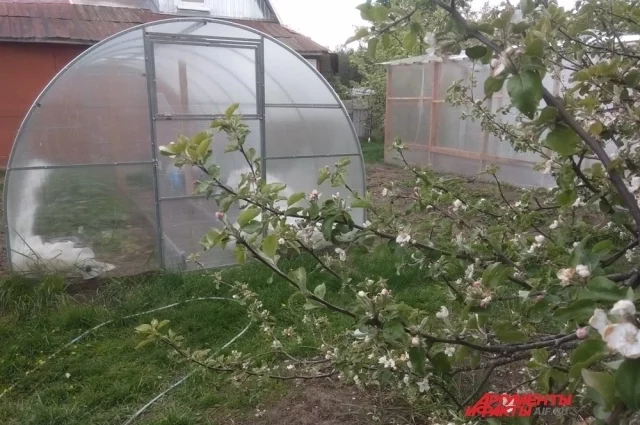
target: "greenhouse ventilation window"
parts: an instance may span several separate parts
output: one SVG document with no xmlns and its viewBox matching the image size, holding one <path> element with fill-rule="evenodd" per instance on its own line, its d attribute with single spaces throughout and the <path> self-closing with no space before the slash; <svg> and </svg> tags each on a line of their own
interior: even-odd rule
<svg viewBox="0 0 640 425">
<path fill-rule="evenodd" d="M 337 95 L 313 66 L 290 48 L 262 32 L 229 22 L 206 18 L 177 18 L 139 26 L 122 32 L 88 49 L 60 72 L 38 97 L 22 124 L 10 157 L 4 189 L 7 250 L 13 271 L 28 274 L 63 271 L 89 278 L 104 274 L 126 275 L 162 268 L 183 270 L 197 267 L 186 260 L 190 253 L 200 253 L 199 262 L 206 268 L 235 264 L 233 251 L 211 250 L 203 254 L 199 240 L 215 223 L 216 202 L 192 195 L 195 181 L 205 178 L 198 169 L 174 168 L 172 160 L 159 155 L 158 148 L 176 139 L 179 134 L 192 135 L 204 129 L 233 103 L 240 102 L 239 111 L 251 131 L 244 146 L 255 148 L 263 163 L 266 180 L 287 183 L 286 193 L 320 191 L 327 198 L 338 190 L 325 183 L 317 188 L 317 170 L 346 156 L 351 159 L 347 184 L 361 194 L 365 191 L 364 167 L 359 143 L 351 121 Z M 212 156 L 222 168 L 222 179 L 233 178 L 246 167 L 241 154 L 224 154 L 225 137 L 222 133 L 215 136 Z M 353 209 L 354 222 L 364 223 L 364 211 Z M 236 211 L 229 211 L 233 221 Z"/>
</svg>

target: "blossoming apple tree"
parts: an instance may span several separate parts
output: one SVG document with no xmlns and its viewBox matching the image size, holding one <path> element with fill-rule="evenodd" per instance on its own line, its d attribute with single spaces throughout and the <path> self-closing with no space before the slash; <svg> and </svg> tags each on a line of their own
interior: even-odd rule
<svg viewBox="0 0 640 425">
<path fill-rule="evenodd" d="M 409 44 L 419 41 L 421 11 L 436 6 L 449 15 L 447 27 L 433 37 L 440 55 L 464 53 L 470 58 L 493 69 L 487 81 L 456 82 L 449 90 L 450 103 L 472 106 L 463 118 L 476 120 L 517 150 L 535 152 L 541 156 L 540 171 L 552 174 L 557 185 L 551 190 L 525 189 L 516 200 L 508 198 L 493 166 L 484 172 L 495 180 L 496 202 L 480 198 L 429 170 L 406 164 L 416 183 L 412 190 L 390 182 L 381 194 L 394 203 L 380 206 L 369 193 L 358 193 L 346 185 L 347 158 L 319 171 L 318 185 L 329 182 L 347 196 L 324 197 L 317 191 L 281 197 L 286 182 L 263 182 L 256 152 L 243 146 L 249 130 L 232 107 L 208 129 L 162 148 L 163 154 L 176 158 L 177 166 L 197 166 L 210 177 L 197 188 L 218 203 L 220 226 L 212 229 L 200 241 L 206 249 L 233 244 L 238 262 L 252 257 L 274 272 L 273 284 L 287 283 L 306 300 L 304 319 L 296 326 L 277 331 L 278 325 L 248 285 L 239 283 L 228 284 L 274 346 L 293 362 L 281 371 L 277 365 L 260 363 L 241 353 L 210 357 L 207 351 L 190 349 L 177 335 L 148 325 L 141 328 L 147 342 L 161 341 L 182 357 L 210 369 L 283 379 L 305 379 L 336 375 L 359 386 L 385 386 L 404 393 L 408 399 L 441 420 L 464 423 L 463 410 L 490 387 L 499 392 L 571 393 L 596 423 L 619 424 L 640 408 L 640 322 L 635 312 L 640 282 L 640 257 L 637 250 L 640 227 L 640 153 L 638 146 L 640 125 L 640 50 L 632 35 L 639 32 L 640 8 L 631 2 L 591 0 L 578 2 L 572 11 L 546 0 L 522 0 L 518 6 L 506 4 L 470 20 L 461 0 L 411 0 L 398 7 L 380 0 L 358 6 L 371 28 L 356 35 L 375 49 L 383 49 L 398 30 Z M 400 275 L 408 268 L 421 268 L 426 284 L 441 285 L 451 294 L 451 303 L 432 313 L 397 301 L 384 276 L 355 281 L 345 263 L 360 252 L 391 253 Z M 220 131 L 229 138 L 228 154 L 242 155 L 250 168 L 237 188 L 223 184 L 209 146 Z M 335 304 L 325 284 L 308 289 L 307 278 L 312 269 L 283 270 L 282 257 L 292 252 L 305 253 L 317 261 L 316 269 L 340 284 L 343 292 L 351 295 L 351 303 Z M 471 93 L 472 84 L 482 84 L 487 99 L 506 84 L 512 108 L 521 115 L 519 124 L 506 124 Z M 297 359 L 287 353 L 287 347 L 298 342 L 298 328 L 307 326 L 315 330 L 322 360 Z M 542 86 L 544 75 L 558 76 L 569 71 L 571 80 L 556 97 Z M 327 322 L 344 315 L 353 322 L 342 334 L 322 335 Z M 328 252 L 314 249 L 312 235 L 320 234 L 334 245 Z M 368 221 L 361 225 L 351 219 L 352 208 L 367 209 Z M 240 202 L 244 211 L 232 223 L 227 211 Z M 393 147 L 402 159 L 406 150 L 401 140 L 394 140 Z M 523 368 L 525 372 L 516 382 L 503 377 Z"/>
</svg>

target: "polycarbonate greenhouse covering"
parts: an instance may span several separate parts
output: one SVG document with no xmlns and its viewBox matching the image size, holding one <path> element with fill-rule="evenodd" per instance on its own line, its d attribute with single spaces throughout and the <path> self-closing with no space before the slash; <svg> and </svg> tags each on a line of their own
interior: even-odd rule
<svg viewBox="0 0 640 425">
<path fill-rule="evenodd" d="M 192 195 L 195 181 L 207 178 L 195 169 L 175 168 L 172 159 L 159 155 L 159 147 L 177 139 L 178 134 L 193 135 L 204 129 L 233 103 L 240 103 L 238 111 L 251 130 L 244 147 L 255 148 L 264 165 L 267 181 L 279 181 L 289 185 L 283 195 L 316 189 L 328 198 L 338 190 L 326 183 L 317 187 L 317 170 L 346 156 L 351 159 L 347 184 L 362 194 L 365 189 L 364 167 L 359 142 L 344 106 L 323 77 L 302 57 L 278 41 L 255 30 L 222 20 L 195 18 L 178 18 L 139 26 L 120 33 L 88 49 L 60 72 L 37 99 L 20 128 L 9 162 L 4 190 L 7 250 L 13 270 L 31 275 L 46 272 L 69 273 L 89 278 L 104 274 L 127 275 L 160 268 L 181 269 L 216 267 L 235 263 L 233 252 L 216 249 L 203 253 L 199 241 L 209 228 L 218 226 L 216 202 Z M 222 167 L 222 180 L 232 185 L 247 165 L 240 153 L 225 154 L 226 136 L 217 134 L 212 144 L 214 161 Z M 364 222 L 363 210 L 352 211 L 355 223 Z M 186 261 L 191 253 L 201 253 L 198 264 Z M 238 210 L 230 211 L 233 221 Z"/>
</svg>

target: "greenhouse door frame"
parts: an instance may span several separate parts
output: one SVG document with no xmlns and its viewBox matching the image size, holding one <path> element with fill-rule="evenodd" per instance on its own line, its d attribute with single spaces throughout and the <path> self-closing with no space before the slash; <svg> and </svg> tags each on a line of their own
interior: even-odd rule
<svg viewBox="0 0 640 425">
<path fill-rule="evenodd" d="M 144 35 L 145 65 L 149 99 L 149 115 L 151 135 L 153 174 L 157 230 L 158 259 L 160 268 L 165 269 L 165 245 L 169 244 L 179 251 L 185 260 L 184 254 L 172 241 L 165 237 L 161 203 L 165 201 L 178 200 L 202 199 L 205 195 L 192 195 L 176 197 L 161 197 L 160 192 L 158 174 L 158 159 L 159 149 L 156 124 L 160 121 L 170 120 L 181 121 L 193 121 L 197 120 L 210 121 L 225 117 L 225 114 L 161 114 L 158 109 L 158 96 L 156 81 L 156 75 L 155 46 L 159 44 L 168 45 L 176 45 L 253 50 L 256 70 L 255 74 L 256 114 L 243 114 L 242 119 L 247 120 L 260 120 L 260 152 L 262 177 L 266 178 L 265 159 L 266 146 L 265 117 L 266 113 L 265 100 L 264 38 L 237 38 L 151 32 L 145 29 Z"/>
</svg>

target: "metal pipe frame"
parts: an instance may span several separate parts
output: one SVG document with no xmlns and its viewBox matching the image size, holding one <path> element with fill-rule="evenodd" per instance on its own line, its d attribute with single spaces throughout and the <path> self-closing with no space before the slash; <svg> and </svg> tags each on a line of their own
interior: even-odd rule
<svg viewBox="0 0 640 425">
<path fill-rule="evenodd" d="M 152 120 L 159 121 L 173 121 L 171 120 L 180 121 L 213 120 L 224 118 L 226 116 L 223 114 L 214 114 L 210 115 L 204 114 L 174 114 L 176 115 L 168 114 L 157 114 Z M 241 115 L 243 120 L 261 120 L 264 118 L 262 116 L 255 114 L 249 115 Z"/>
<path fill-rule="evenodd" d="M 130 162 L 99 163 L 66 164 L 68 165 L 51 165 L 41 166 L 27 167 L 29 166 L 21 167 L 8 167 L 7 170 L 16 171 L 42 170 L 45 169 L 60 169 L 90 167 L 98 167 L 121 166 L 148 165 L 153 164 L 153 161 L 132 161 Z"/>
<path fill-rule="evenodd" d="M 162 214 L 160 206 L 160 192 L 158 176 L 158 171 L 156 122 L 153 118 L 157 115 L 157 97 L 156 84 L 155 63 L 154 48 L 152 40 L 148 37 L 145 29 L 143 33 L 143 40 L 145 55 L 145 61 L 149 109 L 149 118 L 150 134 L 153 165 L 152 164 L 153 174 L 154 190 L 156 217 L 156 226 L 158 250 L 158 263 L 161 269 L 165 269 L 164 248 L 164 235 L 162 221 Z"/>
</svg>

